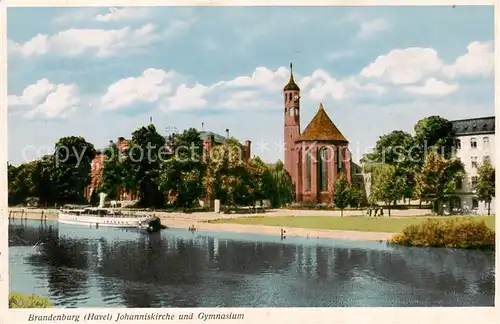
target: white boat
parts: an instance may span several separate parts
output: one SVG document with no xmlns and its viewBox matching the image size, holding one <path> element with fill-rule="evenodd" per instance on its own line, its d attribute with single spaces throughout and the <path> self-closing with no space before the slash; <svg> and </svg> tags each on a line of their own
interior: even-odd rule
<svg viewBox="0 0 500 324">
<path fill-rule="evenodd" d="M 157 217 L 151 216 L 141 215 L 130 212 L 124 212 L 108 208 L 96 207 L 89 207 L 91 208 L 73 209 L 61 209 L 58 215 L 58 222 L 60 223 L 78 225 L 83 225 L 89 227 L 107 227 L 130 228 L 140 228 L 145 229 L 149 228 L 149 223 Z"/>
</svg>

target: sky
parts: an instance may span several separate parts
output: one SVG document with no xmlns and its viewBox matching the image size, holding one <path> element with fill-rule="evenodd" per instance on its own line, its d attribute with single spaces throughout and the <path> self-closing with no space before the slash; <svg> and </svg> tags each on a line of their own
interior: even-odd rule
<svg viewBox="0 0 500 324">
<path fill-rule="evenodd" d="M 66 136 L 82 136 L 99 149 L 121 136 L 129 139 L 133 130 L 150 123 L 150 117 L 160 133 L 165 134 L 193 127 L 225 135 L 225 130 L 241 141 L 252 140 L 252 152 L 269 163 L 283 158 L 283 126 L 284 122 L 283 87 L 288 82 L 292 61 L 295 78 L 301 89 L 301 127 L 303 131 L 322 102 L 328 115 L 348 140 L 355 161 L 370 151 L 380 136 L 395 130 L 413 131 L 414 124 L 421 118 L 437 114 L 451 120 L 494 115 L 493 52 L 493 7 L 477 6 L 413 7 L 187 7 L 7 8 L 8 61 L 8 105 L 9 163 L 20 164 L 52 152 L 57 139 Z"/>
</svg>

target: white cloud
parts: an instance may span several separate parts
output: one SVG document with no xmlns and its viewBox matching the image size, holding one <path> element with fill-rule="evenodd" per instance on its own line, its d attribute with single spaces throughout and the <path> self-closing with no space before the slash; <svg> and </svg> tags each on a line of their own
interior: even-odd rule
<svg viewBox="0 0 500 324">
<path fill-rule="evenodd" d="M 165 99 L 160 108 L 165 111 L 176 111 L 202 108 L 206 106 L 207 102 L 205 98 L 206 93 L 209 91 L 209 88 L 201 84 L 197 84 L 192 87 L 188 87 L 184 84 L 181 84 L 177 89 L 174 95 Z"/>
<path fill-rule="evenodd" d="M 161 39 L 156 26 L 151 24 L 147 24 L 136 29 L 132 29 L 128 27 L 117 29 L 69 29 L 53 35 L 47 35 L 39 34 L 23 44 L 15 44 L 15 51 L 26 57 L 41 55 L 51 52 L 55 52 L 67 56 L 75 56 L 88 53 L 93 52 L 99 57 L 105 57 L 119 54 L 123 49 L 135 48 L 140 47 Z"/>
<path fill-rule="evenodd" d="M 278 88 L 282 88 L 289 77 L 289 70 L 283 67 L 281 67 L 275 71 L 273 71 L 264 67 L 257 67 L 251 76 L 241 76 L 237 77 L 232 80 L 228 81 L 223 81 L 216 84 L 216 86 L 225 85 L 229 87 L 259 87 L 265 90 L 273 91 Z"/>
<path fill-rule="evenodd" d="M 105 22 L 117 21 L 126 20 L 130 20 L 143 19 L 149 17 L 151 13 L 151 10 L 146 8 L 125 7 L 123 8 L 110 8 L 108 13 L 104 14 L 100 14 L 96 15 L 94 19 L 98 21 Z"/>
<path fill-rule="evenodd" d="M 25 111 L 24 116 L 30 118 L 41 116 L 48 118 L 65 118 L 78 107 L 80 101 L 76 84 L 52 84 L 46 79 L 41 79 L 34 84 L 26 87 L 20 96 L 10 95 L 8 98 L 9 107 L 19 106 Z"/>
<path fill-rule="evenodd" d="M 101 99 L 101 108 L 104 110 L 115 110 L 122 107 L 127 106 L 136 101 L 155 102 L 162 96 L 172 91 L 172 87 L 170 82 L 175 78 L 176 73 L 172 71 L 167 71 L 151 68 L 144 71 L 142 75 L 136 78 L 132 77 L 122 79 L 109 86 L 106 93 Z"/>
<path fill-rule="evenodd" d="M 346 87 L 344 83 L 333 78 L 326 72 L 320 69 L 313 71 L 312 76 L 307 76 L 299 80 L 299 85 L 303 91 L 310 88 L 308 92 L 309 97 L 313 100 L 320 101 L 326 97 L 331 96 L 335 100 L 340 100 L 344 98 L 347 91 Z"/>
<path fill-rule="evenodd" d="M 379 78 L 390 82 L 396 85 L 417 83 L 431 73 L 437 72 L 441 70 L 443 64 L 435 50 L 430 48 L 416 48 L 398 49 L 391 50 L 388 54 L 379 56 L 371 63 L 361 71 L 360 75 L 367 78 Z"/>
<path fill-rule="evenodd" d="M 366 39 L 371 38 L 377 34 L 386 31 L 390 29 L 390 25 L 388 21 L 382 18 L 379 18 L 374 20 L 361 22 L 358 33 L 357 32 L 357 37 L 361 39 Z"/>
<path fill-rule="evenodd" d="M 451 78 L 455 78 L 463 76 L 489 76 L 493 73 L 494 67 L 494 51 L 492 42 L 487 42 L 483 43 L 475 41 L 469 44 L 467 48 L 467 53 L 459 57 L 451 64 L 447 64 L 442 61 L 435 50 L 430 48 L 421 48 L 417 47 L 402 49 L 395 49 L 384 55 L 379 56 L 371 63 L 360 71 L 360 76 L 367 78 L 379 79 L 397 85 L 405 85 L 418 83 L 432 76 L 439 76 Z"/>
<path fill-rule="evenodd" d="M 424 85 L 420 86 L 409 86 L 403 89 L 410 93 L 423 95 L 436 96 L 446 96 L 458 90 L 459 85 L 455 84 L 449 84 L 434 78 L 429 78 Z"/>
<path fill-rule="evenodd" d="M 483 43 L 476 41 L 468 45 L 467 50 L 467 54 L 458 57 L 453 64 L 444 67 L 443 71 L 448 76 L 452 78 L 462 76 L 472 76 L 477 75 L 488 76 L 492 74 L 494 70 L 494 47 L 493 42 L 487 42 Z"/>
</svg>

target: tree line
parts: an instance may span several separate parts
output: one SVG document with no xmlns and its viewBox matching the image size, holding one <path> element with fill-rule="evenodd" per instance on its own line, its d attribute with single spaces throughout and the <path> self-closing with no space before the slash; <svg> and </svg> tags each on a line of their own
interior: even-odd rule
<svg viewBox="0 0 500 324">
<path fill-rule="evenodd" d="M 55 145 L 55 153 L 18 166 L 8 165 L 9 193 L 9 204 L 16 205 L 26 203 L 30 198 L 45 206 L 69 204 L 96 203 L 100 192 L 105 193 L 109 199 L 118 200 L 121 190 L 133 193 L 137 198 L 136 206 L 160 208 L 169 205 L 185 208 L 196 206 L 199 200 L 207 196 L 221 200 L 221 204 L 230 206 L 245 205 L 254 205 L 257 201 L 268 199 L 275 208 L 294 200 L 294 189 L 291 179 L 284 169 L 283 163 L 279 161 L 273 164 L 267 164 L 257 157 L 247 159 L 242 156 L 241 144 L 234 138 L 212 148 L 209 154 L 204 154 L 203 142 L 198 131 L 193 128 L 165 137 L 158 133 L 153 124 L 134 130 L 127 149 L 123 150 L 113 142 L 102 152 L 105 156 L 99 185 L 87 201 L 85 191 L 91 182 L 91 164 L 97 152 L 94 146 L 82 137 L 62 137 Z"/>
<path fill-rule="evenodd" d="M 370 195 L 370 199 L 372 203 L 383 201 L 389 209 L 395 205 L 402 199 L 418 199 L 431 202 L 433 211 L 439 214 L 444 214 L 444 206 L 460 187 L 465 178 L 464 163 L 470 163 L 470 161 L 461 161 L 455 156 L 457 140 L 451 122 L 439 116 L 431 116 L 418 121 L 414 126 L 414 135 L 400 130 L 396 130 L 379 138 L 373 151 L 363 156 L 362 161 L 366 172 L 371 172 L 372 176 Z M 485 202 L 490 206 L 492 199 L 495 195 L 495 169 L 489 161 L 485 161 L 478 166 L 478 178 L 474 189 L 479 201 Z M 488 206 L 488 215 L 491 210 Z"/>
</svg>

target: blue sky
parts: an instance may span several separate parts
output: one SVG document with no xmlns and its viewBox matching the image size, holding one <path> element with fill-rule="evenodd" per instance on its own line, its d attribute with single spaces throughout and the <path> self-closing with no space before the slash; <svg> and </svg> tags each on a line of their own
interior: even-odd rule
<svg viewBox="0 0 500 324">
<path fill-rule="evenodd" d="M 160 132 L 167 133 L 168 129 L 201 128 L 223 134 L 226 128 L 241 141 L 252 140 L 253 153 L 271 162 L 282 158 L 283 122 L 282 89 L 289 76 L 289 63 L 293 62 L 295 77 L 301 87 L 301 125 L 304 129 L 322 101 L 330 117 L 349 141 L 353 157 L 357 159 L 374 145 L 378 137 L 395 129 L 410 131 L 417 120 L 436 113 L 450 120 L 494 115 L 493 94 L 493 7 L 413 7 L 236 7 L 8 8 L 9 162 L 17 164 L 50 152 L 59 137 L 74 135 L 83 136 L 99 149 L 121 136 L 129 138 L 135 128 L 148 124 L 151 116 Z"/>
</svg>

